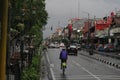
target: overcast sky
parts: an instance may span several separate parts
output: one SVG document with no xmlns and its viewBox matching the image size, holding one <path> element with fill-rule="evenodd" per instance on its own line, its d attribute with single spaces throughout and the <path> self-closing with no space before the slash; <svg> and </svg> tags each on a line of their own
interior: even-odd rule
<svg viewBox="0 0 120 80">
<path fill-rule="evenodd" d="M 115 12 L 116 10 L 120 10 L 120 0 L 46 0 L 46 9 L 49 15 L 48 24 L 44 27 L 46 27 L 46 30 L 42 33 L 44 34 L 44 38 L 49 36 L 53 33 L 56 28 L 60 26 L 60 27 L 64 27 L 67 26 L 68 22 L 69 19 L 74 18 L 86 18 L 88 17 L 88 13 L 90 14 L 90 18 L 93 18 L 95 16 L 101 18 L 107 15 L 108 16 L 111 12 Z M 53 27 L 53 31 L 50 30 L 51 25 Z"/>
</svg>

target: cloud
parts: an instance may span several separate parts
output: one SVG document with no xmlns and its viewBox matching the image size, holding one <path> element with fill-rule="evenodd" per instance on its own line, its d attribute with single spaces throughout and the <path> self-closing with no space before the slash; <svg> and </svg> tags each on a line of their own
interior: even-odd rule
<svg viewBox="0 0 120 80">
<path fill-rule="evenodd" d="M 105 16 L 110 14 L 113 10 L 114 12 L 116 7 L 117 10 L 120 6 L 119 3 L 120 5 L 120 0 L 46 0 L 46 9 L 48 12 L 50 19 L 48 21 L 48 25 L 47 23 L 46 27 L 53 26 L 53 27 L 55 30 L 57 26 L 58 28 L 58 22 L 60 22 L 59 25 L 63 27 L 67 25 L 68 21 L 68 19 L 78 17 L 78 16 L 81 18 L 89 16 L 86 14 L 89 13 L 91 18 L 93 18 L 93 16 L 99 17 L 101 18 Z M 85 13 L 86 12 L 88 13 Z M 79 12 L 79 15 L 78 14 Z"/>
<path fill-rule="evenodd" d="M 97 12 L 101 13 L 101 14 L 101 15 L 100 14 L 97 16 L 100 16 L 103 14 L 102 13 L 105 13 L 109 10 L 111 10 L 115 8 L 115 7 L 119 7 L 119 5 L 120 1 L 118 0 L 48 0 L 46 1 L 47 5 L 47 9 L 51 16 L 52 15 L 59 15 L 57 16 L 62 15 L 68 14 L 66 15 L 70 14 L 68 15 L 74 14 L 75 16 L 75 12 L 77 15 L 78 5 L 78 1 L 80 4 L 80 10 L 82 11 L 86 11 L 91 12 L 91 13 L 96 11 Z"/>
</svg>

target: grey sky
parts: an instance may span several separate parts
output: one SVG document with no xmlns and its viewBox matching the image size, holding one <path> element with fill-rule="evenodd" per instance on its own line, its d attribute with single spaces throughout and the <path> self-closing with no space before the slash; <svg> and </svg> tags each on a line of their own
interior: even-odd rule
<svg viewBox="0 0 120 80">
<path fill-rule="evenodd" d="M 46 37 L 50 36 L 50 34 L 54 32 L 55 29 L 59 26 L 63 27 L 67 25 L 68 24 L 68 20 L 72 18 L 77 18 L 77 17 L 81 18 L 85 18 L 85 17 L 87 18 L 88 13 L 90 14 L 90 18 L 93 18 L 95 16 L 101 18 L 105 16 L 110 14 L 110 12 L 114 11 L 115 13 L 115 10 L 120 10 L 120 0 L 46 0 L 46 9 L 49 15 L 48 24 L 46 26 L 46 30 L 44 32 L 44 37 Z M 54 27 L 53 28 L 53 31 L 50 31 L 50 26 Z"/>
</svg>

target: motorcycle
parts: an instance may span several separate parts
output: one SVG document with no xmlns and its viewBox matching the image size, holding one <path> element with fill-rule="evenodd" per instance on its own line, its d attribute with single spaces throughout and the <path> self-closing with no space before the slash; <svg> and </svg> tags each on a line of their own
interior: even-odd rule
<svg viewBox="0 0 120 80">
<path fill-rule="evenodd" d="M 93 55 L 93 49 L 90 49 L 89 51 L 89 55 Z"/>
</svg>

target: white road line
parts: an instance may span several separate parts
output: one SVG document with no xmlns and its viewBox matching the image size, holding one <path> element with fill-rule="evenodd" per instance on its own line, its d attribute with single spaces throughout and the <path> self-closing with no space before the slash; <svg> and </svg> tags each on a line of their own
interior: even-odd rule
<svg viewBox="0 0 120 80">
<path fill-rule="evenodd" d="M 100 78 L 93 74 L 85 68 L 78 63 L 73 60 L 71 61 L 76 64 L 76 65 L 80 67 L 85 71 L 91 75 L 98 80 L 102 80 Z"/>
<path fill-rule="evenodd" d="M 50 67 L 50 70 L 53 80 L 56 80 L 55 77 L 53 69 Z M 46 53 L 47 61 L 48 59 L 48 64 L 50 64 L 50 61 L 48 55 Z"/>
</svg>

